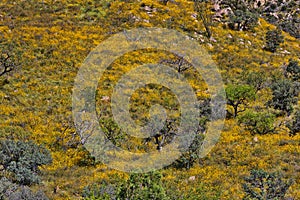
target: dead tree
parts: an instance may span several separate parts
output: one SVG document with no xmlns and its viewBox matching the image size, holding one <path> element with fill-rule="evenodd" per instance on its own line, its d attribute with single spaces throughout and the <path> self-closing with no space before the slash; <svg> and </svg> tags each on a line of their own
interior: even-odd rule
<svg viewBox="0 0 300 200">
<path fill-rule="evenodd" d="M 8 54 L 4 54 L 6 55 L 0 55 L 0 76 L 1 76 L 10 72 L 15 69 L 15 64 L 12 59 L 10 55 Z"/>
<path fill-rule="evenodd" d="M 175 60 L 167 60 L 165 59 L 160 61 L 159 64 L 166 64 L 170 65 L 176 69 L 178 73 L 179 73 L 183 72 L 192 67 L 192 65 L 188 62 L 185 60 L 183 56 L 177 56 L 179 57 Z"/>
<path fill-rule="evenodd" d="M 177 134 L 176 133 L 176 129 L 174 128 L 175 124 L 175 121 L 173 120 L 166 120 L 165 126 L 158 132 L 152 136 L 149 137 L 145 139 L 145 144 L 153 140 L 152 139 L 154 138 L 154 143 L 158 146 L 155 148 L 159 151 L 161 151 L 163 147 L 164 146 L 169 143 L 173 141 Z"/>
</svg>

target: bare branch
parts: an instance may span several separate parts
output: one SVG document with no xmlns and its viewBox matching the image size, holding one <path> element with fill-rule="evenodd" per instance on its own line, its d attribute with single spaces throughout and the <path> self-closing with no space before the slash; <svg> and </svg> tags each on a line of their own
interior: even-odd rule
<svg viewBox="0 0 300 200">
<path fill-rule="evenodd" d="M 175 67 L 177 69 L 178 73 L 180 73 L 187 70 L 188 69 L 192 67 L 192 65 L 185 60 L 183 56 L 178 57 L 176 60 L 162 60 L 158 63 L 163 64 L 168 64 Z"/>
<path fill-rule="evenodd" d="M 12 57 L 8 54 L 6 54 L 6 56 L 1 55 L 0 60 L 0 76 L 4 75 L 5 74 L 6 74 L 11 71 L 15 68 L 15 65 L 11 58 Z"/>
</svg>

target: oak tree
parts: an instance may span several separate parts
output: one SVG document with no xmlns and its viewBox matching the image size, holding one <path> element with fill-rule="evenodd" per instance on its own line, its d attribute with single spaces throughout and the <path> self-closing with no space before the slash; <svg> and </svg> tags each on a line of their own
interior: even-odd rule
<svg viewBox="0 0 300 200">
<path fill-rule="evenodd" d="M 239 108 L 244 107 L 248 104 L 248 102 L 255 99 L 255 91 L 253 87 L 248 85 L 236 85 L 230 84 L 225 88 L 227 99 L 227 104 L 232 107 L 233 107 L 234 111 L 233 116 L 235 117 L 237 116 L 239 112 L 241 112 L 245 110 L 245 108 L 241 109 Z"/>
</svg>

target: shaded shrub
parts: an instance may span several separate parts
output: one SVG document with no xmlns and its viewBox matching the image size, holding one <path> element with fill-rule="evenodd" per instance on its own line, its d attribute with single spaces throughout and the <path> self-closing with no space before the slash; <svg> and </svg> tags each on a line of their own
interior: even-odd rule
<svg viewBox="0 0 300 200">
<path fill-rule="evenodd" d="M 3 176 L 0 180 L 0 200 L 46 200 L 48 199 L 45 194 L 41 191 L 36 192 L 36 193 L 30 190 L 30 188 L 25 186 L 20 186 L 16 184 L 13 183 L 6 178 L 4 177 Z"/>
<path fill-rule="evenodd" d="M 47 196 L 41 191 L 37 191 L 36 193 L 30 190 L 31 189 L 25 186 L 21 186 L 17 191 L 8 196 L 8 200 L 48 200 Z"/>
<path fill-rule="evenodd" d="M 243 184 L 243 188 L 246 195 L 243 199 L 260 200 L 276 200 L 283 199 L 292 182 L 291 180 L 284 180 L 281 174 L 279 173 L 269 173 L 263 170 L 252 170 L 249 176 L 245 178 L 245 183 Z"/>
<path fill-rule="evenodd" d="M 241 30 L 245 31 L 248 30 L 252 30 L 258 23 L 258 14 L 254 12 L 251 12 L 247 10 L 235 10 L 229 17 L 229 28 L 233 29 L 234 30 Z"/>
<path fill-rule="evenodd" d="M 293 108 L 293 104 L 297 102 L 297 100 L 296 96 L 298 95 L 297 91 L 294 87 L 294 85 L 291 81 L 283 79 L 284 80 L 279 80 L 273 83 L 271 86 L 273 96 L 271 100 L 267 103 L 272 106 L 276 109 L 286 112 L 289 114 L 292 112 Z"/>
<path fill-rule="evenodd" d="M 299 17 L 294 17 L 296 18 L 292 21 L 288 20 L 286 20 L 281 23 L 280 24 L 280 28 L 286 32 L 287 32 L 292 36 L 299 39 L 300 37 L 300 27 L 299 25 L 300 21 Z"/>
<path fill-rule="evenodd" d="M 52 159 L 49 151 L 43 147 L 37 145 L 30 141 L 30 142 L 15 141 L 9 140 L 5 140 L 0 142 L 0 165 L 2 165 L 4 170 L 8 172 L 9 176 L 7 178 L 13 182 L 23 185 L 30 185 L 34 183 L 38 183 L 40 179 L 38 175 L 39 170 L 38 168 L 39 166 L 51 163 Z"/>
<path fill-rule="evenodd" d="M 13 183 L 6 178 L 4 177 L 3 176 L 0 180 L 0 200 L 3 200 L 12 194 L 18 189 L 18 185 Z"/>
<path fill-rule="evenodd" d="M 86 200 L 113 200 L 117 199 L 117 191 L 115 185 L 109 184 L 104 181 L 99 184 L 93 184 L 85 187 L 83 191 L 82 196 Z"/>
<path fill-rule="evenodd" d="M 204 139 L 204 135 L 200 133 L 198 133 L 195 137 L 193 141 L 189 147 L 187 151 L 182 154 L 179 159 L 176 160 L 173 164 L 174 167 L 178 168 L 182 168 L 189 169 L 199 160 L 200 156 L 199 154 L 201 151 L 202 144 Z"/>
<path fill-rule="evenodd" d="M 288 78 L 292 79 L 294 81 L 298 81 L 300 77 L 300 67 L 298 61 L 292 60 L 290 60 L 289 63 L 286 68 L 285 72 L 285 76 Z"/>
<path fill-rule="evenodd" d="M 266 50 L 274 53 L 280 45 L 280 44 L 284 42 L 284 38 L 280 29 L 277 28 L 276 30 L 271 30 L 266 33 L 266 44 L 265 48 Z"/>
<path fill-rule="evenodd" d="M 294 115 L 293 118 L 293 120 L 287 123 L 287 126 L 290 132 L 290 135 L 293 136 L 300 131 L 300 110 L 297 110 Z"/>
</svg>

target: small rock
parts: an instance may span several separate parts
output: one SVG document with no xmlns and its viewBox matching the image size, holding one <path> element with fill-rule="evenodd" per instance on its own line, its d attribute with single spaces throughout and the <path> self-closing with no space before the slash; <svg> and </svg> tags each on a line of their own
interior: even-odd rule
<svg viewBox="0 0 300 200">
<path fill-rule="evenodd" d="M 148 6 L 145 6 L 144 9 L 145 11 L 149 11 L 149 12 L 153 10 Z"/>
<path fill-rule="evenodd" d="M 103 101 L 108 102 L 110 99 L 110 97 L 108 96 L 102 96 L 101 101 Z"/>
<path fill-rule="evenodd" d="M 214 11 L 219 11 L 220 9 L 220 5 L 218 4 L 214 4 L 213 7 Z"/>
<path fill-rule="evenodd" d="M 253 140 L 254 142 L 258 142 L 258 138 L 256 137 L 254 137 Z"/>
<path fill-rule="evenodd" d="M 211 36 L 210 41 L 211 41 L 215 43 L 216 42 L 218 41 L 214 38 L 212 37 Z"/>
<path fill-rule="evenodd" d="M 286 54 L 291 54 L 289 51 L 285 50 L 281 53 Z"/>
<path fill-rule="evenodd" d="M 213 48 L 213 45 L 209 43 L 206 44 L 210 47 L 208 48 Z"/>
</svg>

